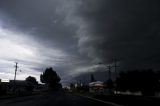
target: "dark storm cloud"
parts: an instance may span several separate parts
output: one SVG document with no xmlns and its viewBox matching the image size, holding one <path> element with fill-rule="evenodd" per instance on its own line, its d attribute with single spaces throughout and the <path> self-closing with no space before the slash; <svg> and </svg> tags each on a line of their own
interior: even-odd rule
<svg viewBox="0 0 160 106">
<path fill-rule="evenodd" d="M 33 67 L 33 63 L 36 67 L 32 68 L 34 71 L 40 70 L 36 68 L 43 65 L 44 63 L 49 65 L 54 64 L 56 69 L 66 80 L 69 76 L 74 75 L 78 73 L 90 71 L 96 71 L 95 66 L 96 63 L 101 62 L 108 64 L 112 63 L 112 58 L 116 58 L 120 59 L 121 67 L 140 68 L 158 68 L 160 60 L 160 42 L 159 44 L 160 36 L 160 3 L 155 0 L 150 1 L 148 0 L 120 0 L 122 1 L 116 0 L 0 0 L 0 31 L 8 34 L 9 39 L 13 33 L 9 31 L 10 29 L 15 31 L 14 35 L 18 34 L 22 36 L 27 36 L 33 39 L 28 43 L 26 40 L 29 49 L 19 48 L 24 50 L 25 54 L 28 50 L 25 59 L 20 60 L 24 63 L 22 64 L 32 65 L 29 67 Z M 1 29 L 1 21 L 3 17 L 5 27 Z M 27 60 L 29 55 L 33 56 L 35 60 L 31 59 Z M 7 42 L 11 45 L 10 48 L 14 45 L 8 41 Z M 32 48 L 33 47 L 37 48 L 34 52 Z M 39 62 L 40 64 L 34 64 L 36 62 Z M 15 47 L 20 44 L 16 43 Z M 35 47 L 35 42 L 38 42 Z M 6 43 L 3 39 L 1 40 Z M 3 53 L 8 53 L 7 51 Z M 17 52 L 15 50 L 15 55 Z"/>
<path fill-rule="evenodd" d="M 67 26 L 69 25 L 65 24 L 64 19 L 65 18 L 64 14 L 59 13 L 56 11 L 60 8 L 59 6 L 59 2 L 56 0 L 45 0 L 47 1 L 41 0 L 14 0 L 10 1 L 2 0 L 0 4 L 0 7 L 1 11 L 5 12 L 13 21 L 12 22 L 14 28 L 15 26 L 17 30 L 20 30 L 26 32 L 31 33 L 32 37 L 35 37 L 36 40 L 41 40 L 39 41 L 44 42 L 49 45 L 51 45 L 54 41 L 54 45 L 51 46 L 57 46 L 69 49 L 71 49 L 75 46 L 72 46 L 75 45 L 75 40 L 73 40 L 74 33 L 75 27 L 73 26 Z"/>
<path fill-rule="evenodd" d="M 76 16 L 80 17 L 82 21 L 87 25 L 81 27 L 85 28 L 79 28 L 82 33 L 78 33 L 77 35 L 79 39 L 79 44 L 80 52 L 85 53 L 91 58 L 92 58 L 94 62 L 99 62 L 101 61 L 107 63 L 111 63 L 112 58 L 116 58 L 120 59 L 124 67 L 137 68 L 156 68 L 159 64 L 160 58 L 159 54 L 160 54 L 160 16 L 160 2 L 156 1 L 142 0 L 131 1 L 125 0 L 117 1 L 119 0 L 81 0 L 81 3 L 77 6 L 76 10 L 73 14 Z"/>
<path fill-rule="evenodd" d="M 0 0 L 0 37 L 1 37 L 0 41 L 1 53 L 0 51 L 1 57 L 0 55 L 1 60 L 0 63 L 5 65 L 9 67 L 5 72 L 1 68 L 0 73 L 11 73 L 12 68 L 8 66 L 8 62 L 18 61 L 21 66 L 21 68 L 25 73 L 21 73 L 19 76 L 23 77 L 29 74 L 36 75 L 37 78 L 40 71 L 44 71 L 45 67 L 49 67 L 53 66 L 62 76 L 65 75 L 65 71 L 61 70 L 66 70 L 73 65 L 77 63 L 75 60 L 77 60 L 77 52 L 76 41 L 74 37 L 75 33 L 75 27 L 70 25 L 65 22 L 65 15 L 57 11 L 61 8 L 58 0 L 6 0 Z M 3 45 L 7 45 L 5 49 Z M 8 77 L 12 79 L 11 75 Z M 21 75 L 25 74 L 24 76 Z"/>
</svg>

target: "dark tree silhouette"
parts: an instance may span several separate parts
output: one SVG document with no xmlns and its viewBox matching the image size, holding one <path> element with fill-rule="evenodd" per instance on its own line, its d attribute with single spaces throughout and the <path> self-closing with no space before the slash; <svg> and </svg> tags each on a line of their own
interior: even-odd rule
<svg viewBox="0 0 160 106">
<path fill-rule="evenodd" d="M 40 78 L 41 82 L 46 84 L 50 90 L 58 90 L 59 88 L 63 88 L 62 87 L 60 83 L 60 79 L 61 80 L 59 76 L 57 74 L 52 68 L 52 67 L 48 68 L 44 71 L 46 72 L 43 72 L 40 76 Z"/>
<path fill-rule="evenodd" d="M 1 83 L 0 84 L 0 97 L 2 95 L 6 95 L 7 91 L 7 85 L 5 85 Z"/>
<path fill-rule="evenodd" d="M 34 85 L 37 85 L 39 83 L 37 82 L 35 77 L 30 76 L 25 79 L 25 80 L 27 83 L 26 88 L 25 86 L 26 90 L 31 91 L 33 91 L 34 87 Z"/>
<path fill-rule="evenodd" d="M 117 89 L 121 91 L 126 91 L 128 90 L 133 92 L 137 91 L 141 91 L 143 95 L 154 95 L 154 92 L 159 90 L 159 79 L 154 71 L 150 70 L 134 70 L 132 71 L 122 72 L 121 71 L 120 76 L 117 80 Z"/>
<path fill-rule="evenodd" d="M 39 83 L 37 82 L 35 77 L 30 76 L 26 78 L 26 82 L 33 83 L 31 84 L 35 85 Z"/>
<path fill-rule="evenodd" d="M 74 83 L 71 83 L 70 86 L 70 90 L 72 91 L 76 90 L 74 89 L 76 88 Z"/>
<path fill-rule="evenodd" d="M 96 81 L 93 74 L 91 74 L 91 82 L 92 82 Z"/>
<path fill-rule="evenodd" d="M 103 83 L 106 85 L 105 88 L 112 89 L 114 88 L 114 84 L 112 80 L 110 79 L 109 79 Z"/>
<path fill-rule="evenodd" d="M 71 89 L 74 89 L 75 88 L 75 84 L 71 83 L 70 86 Z"/>
</svg>

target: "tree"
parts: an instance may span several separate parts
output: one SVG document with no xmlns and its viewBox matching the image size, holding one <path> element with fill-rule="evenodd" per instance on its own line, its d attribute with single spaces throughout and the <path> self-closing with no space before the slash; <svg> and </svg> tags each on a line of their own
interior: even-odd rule
<svg viewBox="0 0 160 106">
<path fill-rule="evenodd" d="M 25 80 L 27 83 L 26 88 L 25 86 L 26 90 L 31 91 L 33 91 L 34 87 L 34 85 L 37 85 L 39 83 L 37 82 L 35 77 L 30 76 L 25 79 Z"/>
<path fill-rule="evenodd" d="M 6 95 L 7 91 L 7 84 L 3 83 L 0 83 L 0 97 L 2 95 Z"/>
<path fill-rule="evenodd" d="M 91 82 L 94 82 L 95 80 L 94 76 L 95 75 L 91 74 Z"/>
<path fill-rule="evenodd" d="M 56 71 L 53 70 L 51 66 L 50 68 L 46 68 L 46 69 L 40 76 L 40 78 L 41 82 L 46 84 L 50 90 L 57 90 L 62 87 L 60 83 L 60 79 L 61 80 L 59 76 L 60 75 L 57 75 Z"/>
<path fill-rule="evenodd" d="M 30 76 L 26 78 L 26 82 L 31 83 L 34 85 L 38 84 L 38 82 L 37 82 L 35 77 Z"/>
<path fill-rule="evenodd" d="M 71 83 L 70 86 L 70 90 L 74 91 L 75 89 L 76 88 L 74 83 Z"/>
<path fill-rule="evenodd" d="M 159 90 L 159 80 L 155 72 L 151 70 L 134 70 L 132 71 L 122 72 L 121 71 L 120 76 L 117 80 L 117 89 L 121 91 L 126 91 L 128 90 L 133 92 L 137 91 L 141 91 L 143 95 L 154 95 L 154 92 L 158 90 Z"/>
<path fill-rule="evenodd" d="M 106 85 L 105 88 L 112 89 L 114 88 L 114 82 L 110 79 L 109 79 L 103 83 Z"/>
</svg>

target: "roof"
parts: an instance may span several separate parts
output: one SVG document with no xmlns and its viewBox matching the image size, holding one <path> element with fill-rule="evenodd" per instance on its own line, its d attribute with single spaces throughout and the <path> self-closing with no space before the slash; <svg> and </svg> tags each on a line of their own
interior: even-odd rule
<svg viewBox="0 0 160 106">
<path fill-rule="evenodd" d="M 27 82 L 23 80 L 15 80 L 15 84 L 18 85 L 27 85 Z M 14 80 L 10 80 L 9 84 L 10 82 L 10 84 L 14 84 Z"/>
<path fill-rule="evenodd" d="M 89 83 L 89 86 L 103 86 L 103 82 L 99 81 L 97 81 Z"/>
</svg>

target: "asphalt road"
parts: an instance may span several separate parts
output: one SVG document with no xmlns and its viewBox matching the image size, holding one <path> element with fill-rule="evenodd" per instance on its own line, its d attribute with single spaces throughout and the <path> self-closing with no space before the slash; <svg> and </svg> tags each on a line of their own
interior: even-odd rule
<svg viewBox="0 0 160 106">
<path fill-rule="evenodd" d="M 99 99 L 105 101 L 107 101 L 113 103 L 121 104 L 125 106 L 160 106 L 160 97 L 155 97 L 145 96 L 141 96 L 125 95 L 116 95 L 106 96 L 100 95 L 98 96 L 98 95 L 93 98 Z"/>
<path fill-rule="evenodd" d="M 114 106 L 112 105 L 98 101 L 87 98 L 80 96 L 69 93 L 55 92 L 49 92 L 51 93 L 46 93 L 44 94 L 31 96 L 21 97 L 6 99 L 0 100 L 0 106 Z"/>
</svg>

